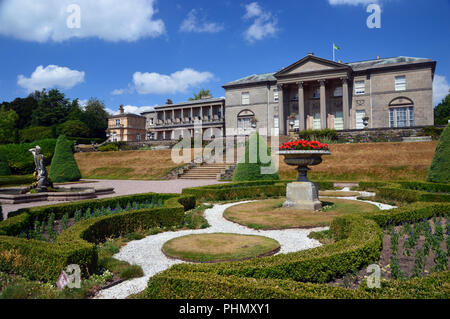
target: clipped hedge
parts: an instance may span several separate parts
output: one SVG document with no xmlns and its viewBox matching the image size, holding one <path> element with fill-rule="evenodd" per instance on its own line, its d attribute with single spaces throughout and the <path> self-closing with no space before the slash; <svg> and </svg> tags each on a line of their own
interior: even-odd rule
<svg viewBox="0 0 450 319">
<path fill-rule="evenodd" d="M 81 173 L 76 162 L 73 154 L 72 149 L 73 142 L 69 142 L 65 136 L 62 135 L 58 138 L 55 149 L 54 156 L 51 163 L 49 176 L 52 181 L 58 183 L 70 182 L 79 181 L 81 178 Z"/>
<path fill-rule="evenodd" d="M 435 183 L 419 182 L 399 182 L 397 183 L 401 185 L 401 187 L 407 189 L 423 191 L 435 193 L 450 193 L 450 184 Z"/>
<path fill-rule="evenodd" d="M 205 201 L 223 201 L 245 199 L 250 199 L 274 197 L 286 196 L 286 185 L 293 181 L 284 181 L 264 180 L 262 181 L 252 181 L 231 183 L 183 189 L 182 193 L 195 196 L 198 200 Z M 319 189 L 324 190 L 334 189 L 334 182 L 322 181 L 321 182 L 317 182 Z"/>
<path fill-rule="evenodd" d="M 2 150 L 0 150 L 0 176 L 4 176 L 11 175 L 11 171 L 9 167 L 6 159 L 3 153 L 2 154 Z"/>
<path fill-rule="evenodd" d="M 436 193 L 432 193 L 401 188 L 387 187 L 383 187 L 378 189 L 377 194 L 378 197 L 389 200 L 396 200 L 409 203 L 421 201 L 424 202 L 450 202 L 450 194 Z"/>
<path fill-rule="evenodd" d="M 450 216 L 450 204 L 428 203 L 419 203 L 402 208 L 357 216 L 341 216 L 333 221 L 330 230 L 337 243 L 295 253 L 262 258 L 244 262 L 207 265 L 195 265 L 183 264 L 177 265 L 151 278 L 145 291 L 137 297 L 144 298 L 228 298 L 251 299 L 286 298 L 368 298 L 449 298 L 448 283 L 450 276 L 450 271 L 436 273 L 429 276 L 407 280 L 397 280 L 383 281 L 381 289 L 370 289 L 362 285 L 355 290 L 341 288 L 322 283 L 347 273 L 353 268 L 367 264 L 379 258 L 382 242 L 382 232 L 380 226 L 385 226 L 391 223 L 412 222 L 437 216 Z"/>
<path fill-rule="evenodd" d="M 10 186 L 25 185 L 31 185 L 34 180 L 33 175 L 12 175 L 8 176 L 0 176 L 0 187 Z"/>
<path fill-rule="evenodd" d="M 439 140 L 436 150 L 429 172 L 427 179 L 428 182 L 441 183 L 450 183 L 450 129 L 450 125 L 447 125 L 442 134 Z"/>
<path fill-rule="evenodd" d="M 53 157 L 54 152 L 56 143 L 56 139 L 44 139 L 32 143 L 14 144 L 0 145 L 0 151 L 4 154 L 9 167 L 10 167 L 12 174 L 17 175 L 22 175 L 31 174 L 35 171 L 35 166 L 34 159 L 32 155 L 29 151 L 29 149 L 34 148 L 37 144 L 41 147 L 43 154 L 45 158 L 45 165 L 49 165 Z"/>
<path fill-rule="evenodd" d="M 88 201 L 25 209 L 19 214 L 0 223 L 0 271 L 16 273 L 32 280 L 49 281 L 54 282 L 65 267 L 69 264 L 79 264 L 85 277 L 96 271 L 98 256 L 95 244 L 107 238 L 112 237 L 142 229 L 154 227 L 180 226 L 184 223 L 184 211 L 191 209 L 195 206 L 195 198 L 187 196 L 178 197 L 170 194 L 149 194 L 124 196 L 116 198 Z M 77 209 L 97 208 L 109 206 L 119 203 L 126 203 L 141 200 L 156 199 L 164 200 L 164 206 L 151 209 L 143 209 L 81 221 L 59 235 L 55 243 L 51 243 L 34 240 L 28 240 L 16 237 L 25 227 L 29 227 L 36 219 L 43 220 L 53 212 L 57 216 L 61 217 L 64 213 L 69 213 L 71 217 Z"/>
</svg>

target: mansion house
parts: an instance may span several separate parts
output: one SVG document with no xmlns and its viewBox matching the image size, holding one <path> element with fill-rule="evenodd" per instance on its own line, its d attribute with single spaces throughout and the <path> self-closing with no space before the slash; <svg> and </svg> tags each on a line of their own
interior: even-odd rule
<svg viewBox="0 0 450 319">
<path fill-rule="evenodd" d="M 433 94 L 433 80 L 437 62 L 430 59 L 409 57 L 379 58 L 365 61 L 346 63 L 336 62 L 318 57 L 312 53 L 277 72 L 252 75 L 223 85 L 225 98 L 214 99 L 210 97 L 200 100 L 155 107 L 153 111 L 141 114 L 146 118 L 146 140 L 176 140 L 188 132 L 192 135 L 195 124 L 201 124 L 204 131 L 213 128 L 211 135 L 248 135 L 257 130 L 262 129 L 280 135 L 286 135 L 291 131 L 328 129 L 343 130 L 356 130 L 382 128 L 397 128 L 430 126 L 434 125 Z"/>
</svg>

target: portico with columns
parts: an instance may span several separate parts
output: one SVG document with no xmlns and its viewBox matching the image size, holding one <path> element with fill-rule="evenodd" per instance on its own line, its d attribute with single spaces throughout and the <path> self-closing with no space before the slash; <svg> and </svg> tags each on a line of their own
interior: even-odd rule
<svg viewBox="0 0 450 319">
<path fill-rule="evenodd" d="M 286 134 L 292 129 L 298 130 L 321 129 L 329 128 L 339 130 L 346 130 L 350 128 L 350 101 L 351 91 L 349 85 L 352 69 L 347 65 L 319 58 L 310 54 L 303 59 L 283 69 L 274 75 L 277 80 L 279 108 L 282 112 L 285 124 L 283 133 Z"/>
</svg>

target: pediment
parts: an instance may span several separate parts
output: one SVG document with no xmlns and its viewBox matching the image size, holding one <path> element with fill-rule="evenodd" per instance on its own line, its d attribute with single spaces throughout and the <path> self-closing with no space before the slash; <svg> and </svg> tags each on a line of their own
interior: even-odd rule
<svg viewBox="0 0 450 319">
<path fill-rule="evenodd" d="M 285 68 L 279 72 L 275 75 L 276 77 L 280 76 L 284 76 L 305 73 L 336 70 L 341 70 L 344 68 L 350 68 L 347 65 L 340 63 L 333 62 L 333 61 L 320 58 L 310 55 Z"/>
</svg>

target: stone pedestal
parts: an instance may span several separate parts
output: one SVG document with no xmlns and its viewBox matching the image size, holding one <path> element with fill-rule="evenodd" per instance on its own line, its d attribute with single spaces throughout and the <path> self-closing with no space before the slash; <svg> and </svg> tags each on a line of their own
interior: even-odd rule
<svg viewBox="0 0 450 319">
<path fill-rule="evenodd" d="M 295 182 L 287 185 L 286 200 L 282 207 L 302 210 L 317 211 L 321 209 L 322 205 L 319 199 L 318 186 L 316 183 L 308 182 Z"/>
</svg>

